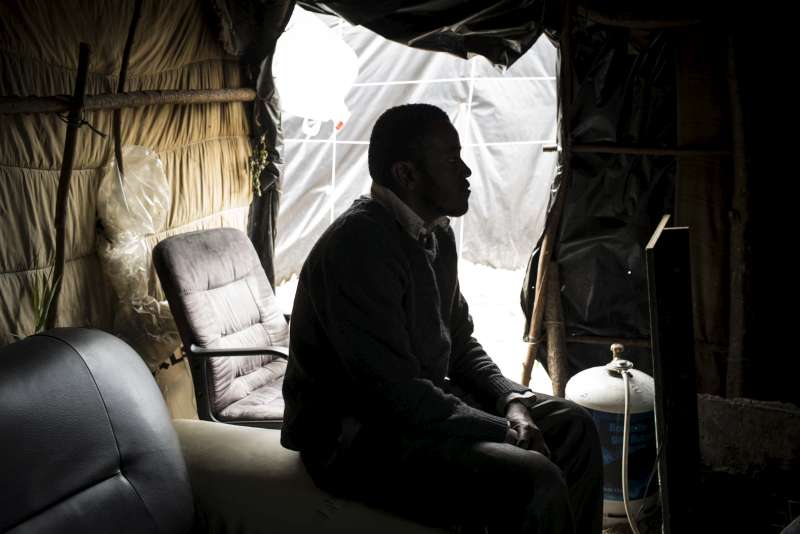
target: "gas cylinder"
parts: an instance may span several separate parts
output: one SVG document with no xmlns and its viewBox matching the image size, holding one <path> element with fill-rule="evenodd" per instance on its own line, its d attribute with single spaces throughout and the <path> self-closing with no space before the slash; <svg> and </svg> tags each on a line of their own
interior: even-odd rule
<svg viewBox="0 0 800 534">
<path fill-rule="evenodd" d="M 601 442 L 604 471 L 604 484 L 603 523 L 604 527 L 627 521 L 623 500 L 622 470 L 623 438 L 625 415 L 625 385 L 622 373 L 628 373 L 629 400 L 628 407 L 630 416 L 629 425 L 628 455 L 627 459 L 629 511 L 634 518 L 642 506 L 652 504 L 656 497 L 657 484 L 653 481 L 647 496 L 645 492 L 656 460 L 654 400 L 655 387 L 653 377 L 634 369 L 632 362 L 620 358 L 624 347 L 620 344 L 611 345 L 613 357 L 607 365 L 587 369 L 573 376 L 566 385 L 565 397 L 588 409 L 597 427 Z"/>
</svg>

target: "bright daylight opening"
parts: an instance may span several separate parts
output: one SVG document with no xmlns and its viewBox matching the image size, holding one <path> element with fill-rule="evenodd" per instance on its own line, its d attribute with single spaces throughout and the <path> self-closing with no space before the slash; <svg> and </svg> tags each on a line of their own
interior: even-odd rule
<svg viewBox="0 0 800 534">
<path fill-rule="evenodd" d="M 544 152 L 542 147 L 556 143 L 557 121 L 556 48 L 544 37 L 504 72 L 479 55 L 467 61 L 449 54 L 415 49 L 389 41 L 365 28 L 351 25 L 335 17 L 312 14 L 297 8 L 279 44 L 275 60 L 275 77 L 283 100 L 284 168 L 275 257 L 277 296 L 287 314 L 291 310 L 297 275 L 308 252 L 327 226 L 359 196 L 368 192 L 371 182 L 367 166 L 368 139 L 375 120 L 387 108 L 409 102 L 427 102 L 445 109 L 460 135 L 463 160 L 472 168 L 470 211 L 452 222 L 460 253 L 459 274 L 461 286 L 475 323 L 475 336 L 507 376 L 519 382 L 527 345 L 522 340 L 525 321 L 518 299 L 529 255 L 542 232 L 550 190 L 557 163 L 557 152 Z M 531 384 L 536 391 L 551 392 L 550 380 L 537 362 Z M 315 56 L 320 49 L 326 52 L 309 63 L 304 58 Z"/>
</svg>

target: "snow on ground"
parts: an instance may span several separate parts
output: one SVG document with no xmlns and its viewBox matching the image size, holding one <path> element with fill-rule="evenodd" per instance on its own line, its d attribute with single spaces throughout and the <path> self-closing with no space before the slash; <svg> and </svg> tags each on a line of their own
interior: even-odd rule
<svg viewBox="0 0 800 534">
<path fill-rule="evenodd" d="M 501 369 L 504 375 L 519 382 L 522 372 L 522 363 L 526 355 L 527 345 L 522 339 L 525 321 L 519 302 L 519 295 L 525 270 L 510 271 L 474 264 L 461 260 L 459 264 L 459 278 L 462 292 L 469 305 L 475 328 L 474 335 Z M 290 313 L 297 285 L 296 275 L 277 287 L 276 294 L 280 306 L 284 313 Z M 537 361 L 533 371 L 531 386 L 535 391 L 552 394 L 552 386 L 546 372 Z"/>
<path fill-rule="evenodd" d="M 527 352 L 527 344 L 522 340 L 525 324 L 525 318 L 521 310 L 519 297 L 525 272 L 524 269 L 514 271 L 498 269 L 461 260 L 459 264 L 459 279 L 462 293 L 468 303 L 475 327 L 474 336 L 482 345 L 500 368 L 504 375 L 516 381 L 521 380 L 523 362 Z M 552 385 L 544 368 L 537 361 L 532 374 L 531 389 L 552 395 Z"/>
<path fill-rule="evenodd" d="M 298 279 L 296 274 L 294 274 L 287 280 L 286 280 L 276 287 L 275 293 L 279 306 L 283 314 L 290 314 L 292 309 L 295 294 L 297 287 Z"/>
</svg>

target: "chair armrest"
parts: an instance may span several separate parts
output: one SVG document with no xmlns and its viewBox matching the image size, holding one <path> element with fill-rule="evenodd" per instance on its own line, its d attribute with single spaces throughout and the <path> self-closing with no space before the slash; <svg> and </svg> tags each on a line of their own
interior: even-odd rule
<svg viewBox="0 0 800 534">
<path fill-rule="evenodd" d="M 208 358 L 209 357 L 216 357 L 225 356 L 232 357 L 265 355 L 270 354 L 284 357 L 288 357 L 288 348 L 279 346 L 243 347 L 227 348 L 211 349 L 202 347 L 192 344 L 187 352 L 188 356 Z"/>
<path fill-rule="evenodd" d="M 328 532 L 355 534 L 446 534 L 441 530 L 422 526 L 353 501 L 338 499 L 318 489 L 308 475 L 298 453 L 283 448 L 280 443 L 280 431 L 196 420 L 173 420 L 187 465 L 198 517 L 209 532 L 217 532 L 318 534 Z"/>
</svg>

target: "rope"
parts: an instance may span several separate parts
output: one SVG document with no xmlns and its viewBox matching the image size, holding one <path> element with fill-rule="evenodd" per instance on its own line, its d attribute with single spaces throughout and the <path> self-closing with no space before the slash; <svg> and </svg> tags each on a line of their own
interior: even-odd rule
<svg viewBox="0 0 800 534">
<path fill-rule="evenodd" d="M 56 113 L 58 119 L 68 125 L 73 125 L 79 128 L 83 126 L 87 126 L 97 135 L 104 138 L 108 135 L 98 129 L 88 121 L 84 119 L 83 112 L 81 112 L 81 116 L 76 119 L 73 119 L 69 117 L 68 113 Z"/>
</svg>

